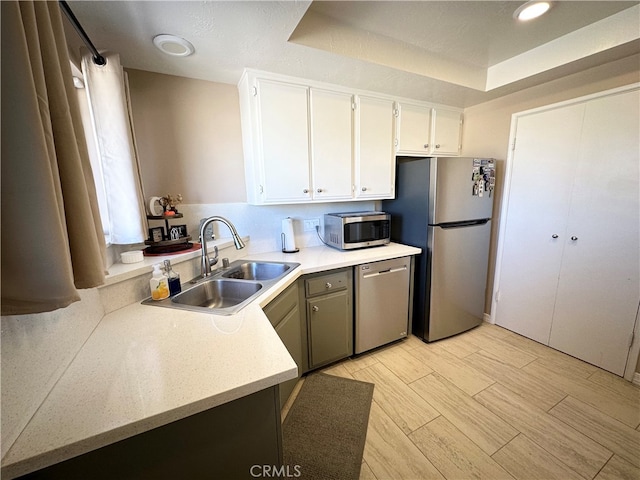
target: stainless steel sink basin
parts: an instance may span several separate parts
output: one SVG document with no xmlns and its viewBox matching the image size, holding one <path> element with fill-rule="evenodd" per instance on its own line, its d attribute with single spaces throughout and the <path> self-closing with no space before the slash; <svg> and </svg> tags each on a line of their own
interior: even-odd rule
<svg viewBox="0 0 640 480">
<path fill-rule="evenodd" d="M 157 301 L 148 298 L 141 303 L 148 305 L 226 315 L 237 313 L 265 290 L 269 288 L 294 269 L 299 263 L 238 260 L 230 264 L 228 268 L 219 269 L 206 278 L 198 277 L 182 284 L 182 292 L 168 299 Z"/>
<path fill-rule="evenodd" d="M 254 282 L 238 282 L 222 279 L 212 279 L 198 284 L 191 288 L 174 296 L 171 300 L 173 303 L 195 307 L 203 307 L 209 309 L 229 308 L 238 305 L 251 297 L 258 292 L 262 288 L 262 284 Z"/>
<path fill-rule="evenodd" d="M 256 262 L 250 261 L 249 262 L 245 262 L 223 273 L 222 277 L 246 280 L 271 280 L 280 277 L 291 268 L 288 264 L 284 263 Z"/>
</svg>

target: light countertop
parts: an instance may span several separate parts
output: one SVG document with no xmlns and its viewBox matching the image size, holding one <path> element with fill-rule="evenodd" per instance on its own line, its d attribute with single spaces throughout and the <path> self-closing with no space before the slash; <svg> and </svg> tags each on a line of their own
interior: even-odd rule
<svg viewBox="0 0 640 480">
<path fill-rule="evenodd" d="M 261 309 L 301 275 L 420 253 L 420 249 L 392 243 L 386 246 L 345 252 L 323 246 L 307 248 L 293 254 L 278 252 L 250 255 L 245 258 L 255 260 L 297 262 L 301 265 L 235 315 L 227 316 L 145 306 L 138 302 L 110 313 L 104 317 L 2 461 L 2 477 L 9 478 L 27 473 L 220 405 L 296 377 L 297 366 Z"/>
</svg>

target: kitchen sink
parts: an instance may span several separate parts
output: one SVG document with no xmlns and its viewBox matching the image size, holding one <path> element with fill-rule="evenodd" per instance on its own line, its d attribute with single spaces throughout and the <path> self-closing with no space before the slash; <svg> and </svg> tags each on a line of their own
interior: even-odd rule
<svg viewBox="0 0 640 480">
<path fill-rule="evenodd" d="M 158 301 L 147 298 L 141 304 L 187 310 L 224 315 L 230 315 L 236 313 L 246 306 L 263 291 L 269 288 L 294 269 L 299 263 L 281 262 L 270 262 L 239 260 L 231 263 L 227 268 L 220 268 L 207 277 L 198 277 L 182 284 L 182 292 L 166 299 Z"/>
<path fill-rule="evenodd" d="M 198 284 L 191 288 L 174 296 L 171 300 L 173 303 L 195 307 L 203 307 L 208 309 L 227 308 L 235 306 L 243 302 L 251 297 L 262 289 L 262 284 L 255 282 L 238 282 L 222 279 L 212 279 Z"/>
<path fill-rule="evenodd" d="M 265 262 L 244 262 L 237 266 L 226 271 L 226 273 L 223 273 L 222 277 L 246 280 L 271 280 L 280 277 L 288 271 L 291 267 L 290 265 L 285 263 Z"/>
</svg>

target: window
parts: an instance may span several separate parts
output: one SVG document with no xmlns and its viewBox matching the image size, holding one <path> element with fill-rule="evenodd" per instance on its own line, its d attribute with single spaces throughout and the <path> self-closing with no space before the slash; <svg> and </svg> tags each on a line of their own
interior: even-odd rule
<svg viewBox="0 0 640 480">
<path fill-rule="evenodd" d="M 79 69 L 71 62 L 74 85 L 76 89 L 78 101 L 91 165 L 95 184 L 103 231 L 106 244 L 110 245 L 110 222 L 109 213 L 103 175 L 102 166 L 97 148 L 95 136 L 93 130 L 88 102 L 83 76 Z"/>
<path fill-rule="evenodd" d="M 106 52 L 102 54 L 108 63 L 101 66 L 94 63 L 91 55 L 87 52 L 82 59 L 82 73 L 76 68 L 71 69 L 80 80 L 75 82 L 79 87 L 78 92 L 91 162 L 94 176 L 102 224 L 107 244 L 124 245 L 138 244 L 145 240 L 147 228 L 141 180 L 133 133 L 127 77 L 120 63 L 119 55 Z"/>
</svg>

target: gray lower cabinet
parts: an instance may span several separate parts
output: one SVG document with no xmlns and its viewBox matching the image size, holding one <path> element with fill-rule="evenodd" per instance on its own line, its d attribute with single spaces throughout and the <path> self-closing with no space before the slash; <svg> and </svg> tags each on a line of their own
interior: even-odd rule
<svg viewBox="0 0 640 480">
<path fill-rule="evenodd" d="M 313 369 L 353 355 L 353 305 L 352 268 L 347 268 L 303 276 L 306 311 L 306 322 L 308 342 L 308 368 Z"/>
<path fill-rule="evenodd" d="M 120 441 L 21 477 L 21 479 L 99 480 L 130 479 L 140 480 L 211 479 L 249 479 L 261 476 L 263 466 L 277 466 L 282 464 L 282 436 L 278 386 L 274 386 L 205 411 Z"/>
<path fill-rule="evenodd" d="M 298 366 L 298 377 L 280 384 L 280 398 L 281 406 L 283 406 L 291 394 L 297 381 L 301 376 L 303 368 L 303 355 L 301 321 L 298 293 L 298 284 L 294 283 L 267 305 L 263 310 L 290 354 Z"/>
</svg>

